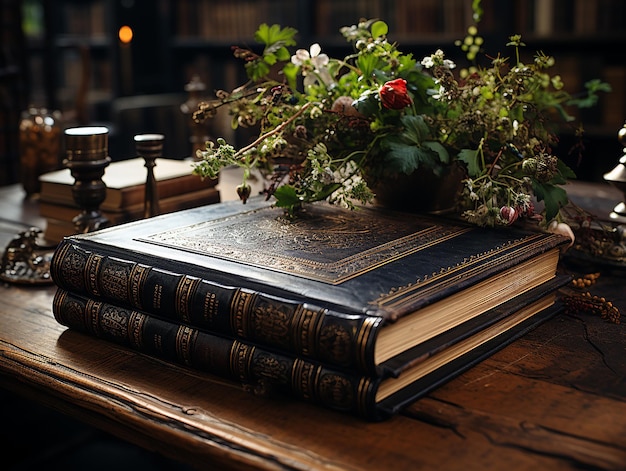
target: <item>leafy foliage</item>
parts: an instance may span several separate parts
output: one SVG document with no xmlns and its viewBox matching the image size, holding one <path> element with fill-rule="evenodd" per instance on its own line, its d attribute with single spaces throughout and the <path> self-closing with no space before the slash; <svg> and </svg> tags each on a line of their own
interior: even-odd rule
<svg viewBox="0 0 626 471">
<path fill-rule="evenodd" d="M 194 170 L 197 175 L 214 177 L 223 166 L 236 165 L 244 168 L 244 186 L 252 168 L 260 168 L 267 176 L 266 194 L 293 216 L 303 203 L 323 200 L 349 207 L 374 201 L 371 184 L 398 174 L 410 174 L 424 168 L 439 176 L 451 165 L 460 163 L 465 171 L 463 186 L 457 197 L 457 212 L 468 221 L 485 226 L 507 225 L 522 217 L 536 217 L 533 200 L 544 202 L 543 224 L 559 218 L 561 208 L 569 202 L 562 186 L 575 174 L 552 153 L 560 126 L 574 121 L 567 108 L 593 106 L 599 93 L 611 90 L 604 82 L 593 80 L 586 84 L 586 92 L 574 98 L 565 91 L 560 77 L 548 73 L 555 59 L 539 52 L 528 65 L 520 60 L 520 49 L 525 46 L 520 36 L 511 36 L 507 45 L 515 51 L 513 57 L 492 57 L 487 68 L 472 64 L 461 70 L 439 50 L 419 61 L 387 40 L 388 26 L 381 20 L 365 20 L 340 30 L 351 46 L 351 52 L 343 58 L 327 57 L 318 43 L 291 53 L 297 32 L 294 28 L 261 24 L 254 37 L 263 48 L 261 55 L 244 48 L 233 48 L 236 57 L 243 58 L 249 82 L 229 93 L 221 90 L 218 100 L 200 105 L 195 117 L 198 121 L 212 117 L 219 106 L 227 106 L 233 118 L 233 127 L 256 127 L 259 137 L 250 145 L 237 150 L 222 140 L 208 144 Z M 478 57 L 482 41 L 475 27 L 471 27 L 465 40 L 457 42 L 472 63 Z M 481 14 L 479 0 L 472 3 L 478 20 Z"/>
</svg>

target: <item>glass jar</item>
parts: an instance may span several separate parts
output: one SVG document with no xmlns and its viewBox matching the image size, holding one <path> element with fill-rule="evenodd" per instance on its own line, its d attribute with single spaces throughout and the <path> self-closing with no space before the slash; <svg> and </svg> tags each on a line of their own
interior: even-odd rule
<svg viewBox="0 0 626 471">
<path fill-rule="evenodd" d="M 20 180 L 28 197 L 40 192 L 39 176 L 44 173 L 61 168 L 61 138 L 62 134 L 61 115 L 59 111 L 50 112 L 45 108 L 32 107 L 22 113 L 19 129 L 20 163 Z"/>
</svg>

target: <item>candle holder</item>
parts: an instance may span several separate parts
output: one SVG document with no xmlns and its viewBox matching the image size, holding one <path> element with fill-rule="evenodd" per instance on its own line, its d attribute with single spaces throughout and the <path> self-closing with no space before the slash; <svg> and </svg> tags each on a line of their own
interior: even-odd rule
<svg viewBox="0 0 626 471">
<path fill-rule="evenodd" d="M 65 129 L 66 159 L 62 162 L 70 171 L 75 180 L 72 190 L 73 199 L 82 210 L 73 220 L 76 232 L 81 233 L 91 232 L 107 226 L 110 221 L 100 212 L 100 206 L 106 197 L 107 188 L 102 179 L 105 169 L 110 164 L 111 159 L 108 155 L 108 128 L 100 126 L 86 126 Z"/>
<path fill-rule="evenodd" d="M 21 231 L 12 239 L 6 247 L 0 260 L 0 280 L 9 283 L 36 285 L 53 283 L 50 272 L 50 263 L 53 256 L 55 245 L 50 245 L 42 242 L 42 230 L 36 227 L 31 227 Z"/>
<path fill-rule="evenodd" d="M 159 202 L 158 189 L 154 173 L 154 168 L 156 165 L 156 159 L 162 156 L 164 135 L 160 134 L 138 134 L 134 138 L 137 153 L 144 159 L 147 170 L 147 176 L 145 188 L 144 207 L 144 218 L 154 217 L 160 213 Z"/>
<path fill-rule="evenodd" d="M 626 122 L 623 127 L 618 132 L 618 140 L 623 146 L 623 154 L 618 161 L 618 165 L 609 172 L 603 175 L 604 180 L 609 182 L 623 193 L 625 201 L 626 199 Z M 622 224 L 626 223 L 626 203 L 623 201 L 616 205 L 609 216 L 611 220 L 618 222 Z"/>
<path fill-rule="evenodd" d="M 582 267 L 586 270 L 596 266 L 611 270 L 613 274 L 622 276 L 626 275 L 626 202 L 626 152 L 626 123 L 618 132 L 618 140 L 624 145 L 623 154 L 614 168 L 603 175 L 604 180 L 610 183 L 622 192 L 624 200 L 616 205 L 608 218 L 604 215 L 587 219 L 582 223 L 571 225 L 575 235 L 575 243 L 565 254 L 565 259 Z"/>
</svg>

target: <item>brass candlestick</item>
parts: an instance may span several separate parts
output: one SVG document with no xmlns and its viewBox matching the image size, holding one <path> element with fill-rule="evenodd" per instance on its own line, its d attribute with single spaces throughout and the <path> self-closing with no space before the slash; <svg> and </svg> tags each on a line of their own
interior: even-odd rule
<svg viewBox="0 0 626 471">
<path fill-rule="evenodd" d="M 164 135 L 160 134 L 141 134 L 134 137 L 137 152 L 145 161 L 145 166 L 147 169 L 147 176 L 145 188 L 144 211 L 144 218 L 154 217 L 160 213 L 159 202 L 158 189 L 154 173 L 154 168 L 156 164 L 155 160 L 162 156 L 163 143 L 164 139 Z"/>
<path fill-rule="evenodd" d="M 83 211 L 73 219 L 75 230 L 80 233 L 92 232 L 104 227 L 109 224 L 109 220 L 101 214 L 100 207 L 106 196 L 106 186 L 102 179 L 105 169 L 112 160 L 108 155 L 108 128 L 100 126 L 73 127 L 65 130 L 66 158 L 63 163 L 70 171 L 75 180 L 72 190 L 73 199 Z"/>
<path fill-rule="evenodd" d="M 618 132 L 618 141 L 624 146 L 622 155 L 617 166 L 609 172 L 603 175 L 604 179 L 612 184 L 623 193 L 626 201 L 626 122 L 623 127 Z M 614 207 L 613 211 L 609 215 L 610 219 L 615 221 L 621 224 L 626 223 L 626 203 L 623 201 Z"/>
</svg>

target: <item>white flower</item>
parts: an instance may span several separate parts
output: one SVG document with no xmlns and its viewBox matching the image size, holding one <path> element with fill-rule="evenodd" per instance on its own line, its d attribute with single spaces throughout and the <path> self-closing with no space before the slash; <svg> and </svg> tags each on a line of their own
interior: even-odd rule
<svg viewBox="0 0 626 471">
<path fill-rule="evenodd" d="M 327 66 L 330 61 L 329 57 L 326 53 L 321 53 L 321 46 L 317 43 L 313 43 L 308 51 L 304 49 L 298 49 L 295 54 L 291 57 L 291 62 L 296 65 L 302 67 L 302 74 L 304 78 L 304 85 L 307 86 L 313 85 L 318 78 L 326 87 L 332 83 L 332 79 L 328 71 Z"/>
<path fill-rule="evenodd" d="M 422 65 L 428 69 L 433 67 L 435 64 L 433 59 L 433 55 L 424 57 L 421 63 Z"/>
<path fill-rule="evenodd" d="M 557 234 L 570 238 L 570 243 L 567 248 L 571 247 L 574 243 L 575 239 L 575 236 L 571 228 L 568 224 L 560 222 L 553 220 L 548 227 L 548 231 Z"/>
<path fill-rule="evenodd" d="M 439 48 L 435 53 L 430 55 L 423 58 L 421 64 L 428 69 L 438 65 L 444 67 L 448 69 L 453 69 L 457 66 L 453 61 L 448 59 L 444 59 L 444 52 Z"/>
<path fill-rule="evenodd" d="M 312 106 L 309 115 L 311 119 L 315 119 L 318 118 L 323 115 L 324 112 L 322 107 L 320 106 Z"/>
<path fill-rule="evenodd" d="M 519 124 L 518 120 L 514 119 L 512 124 L 513 126 L 513 134 L 514 136 L 517 135 L 517 132 L 519 128 Z"/>
<path fill-rule="evenodd" d="M 444 99 L 446 96 L 445 91 L 446 93 L 446 90 L 444 86 L 440 85 L 438 92 L 432 95 L 433 99 L 440 100 Z"/>
<path fill-rule="evenodd" d="M 443 62 L 443 66 L 448 69 L 453 69 L 457 66 L 456 65 L 452 60 L 446 59 Z"/>
</svg>

